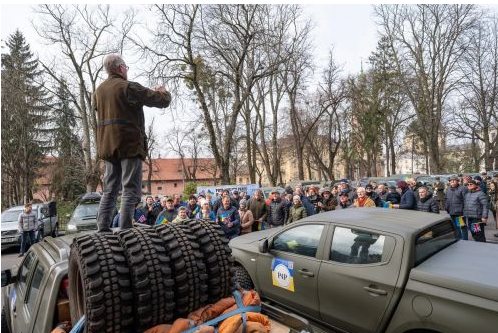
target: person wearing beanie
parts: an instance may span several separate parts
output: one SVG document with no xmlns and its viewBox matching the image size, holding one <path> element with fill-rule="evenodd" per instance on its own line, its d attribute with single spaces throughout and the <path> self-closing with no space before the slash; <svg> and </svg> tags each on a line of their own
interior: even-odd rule
<svg viewBox="0 0 498 333">
<path fill-rule="evenodd" d="M 487 196 L 482 191 L 475 180 L 472 180 L 467 183 L 468 191 L 465 196 L 464 203 L 464 210 L 463 214 L 466 218 L 468 227 L 474 240 L 477 242 L 486 242 L 484 228 L 487 222 L 489 206 Z"/>
<path fill-rule="evenodd" d="M 397 187 L 402 191 L 401 196 L 400 203 L 398 204 L 394 204 L 392 207 L 395 209 L 401 209 L 416 210 L 417 205 L 417 201 L 413 191 L 408 185 L 407 182 L 401 180 L 397 182 Z"/>
<path fill-rule="evenodd" d="M 308 216 L 306 210 L 301 203 L 301 200 L 299 195 L 295 195 L 293 198 L 293 205 L 290 210 L 289 214 L 289 218 L 287 220 L 286 224 L 288 224 L 299 220 Z"/>
<path fill-rule="evenodd" d="M 243 197 L 239 202 L 239 206 L 240 226 L 241 230 L 240 234 L 244 234 L 248 233 L 252 231 L 252 226 L 254 222 L 254 219 L 253 215 L 251 211 L 247 209 L 247 200 Z"/>
<path fill-rule="evenodd" d="M 337 204 L 336 210 L 344 209 L 348 208 L 353 205 L 352 204 L 351 200 L 349 198 L 349 192 L 345 191 L 342 191 L 339 195 L 338 206 Z"/>
<path fill-rule="evenodd" d="M 478 175 L 474 177 L 474 181 L 476 181 L 477 185 L 484 194 L 487 195 L 487 189 L 486 182 L 483 181 L 481 176 Z"/>
</svg>

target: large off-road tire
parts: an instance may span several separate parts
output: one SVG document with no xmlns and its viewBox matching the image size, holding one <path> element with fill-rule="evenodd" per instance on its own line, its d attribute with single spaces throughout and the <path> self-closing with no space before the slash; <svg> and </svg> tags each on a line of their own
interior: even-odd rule
<svg viewBox="0 0 498 333">
<path fill-rule="evenodd" d="M 171 261 L 172 276 L 175 282 L 175 298 L 176 308 L 175 317 L 182 317 L 204 305 L 207 300 L 207 293 L 208 289 L 207 282 L 208 277 L 196 237 L 187 226 L 169 223 L 158 227 L 157 226 L 156 231 L 163 241 Z"/>
<path fill-rule="evenodd" d="M 242 288 L 246 290 L 249 290 L 254 289 L 254 285 L 252 280 L 249 274 L 243 266 L 242 266 L 237 265 L 233 267 L 234 279 L 234 281 L 236 288 L 240 286 Z"/>
<path fill-rule="evenodd" d="M 135 332 L 142 332 L 151 327 L 157 325 L 171 322 L 173 318 L 173 311 L 175 307 L 173 290 L 174 282 L 171 277 L 170 260 L 166 252 L 163 242 L 153 228 L 132 228 L 118 232 L 117 235 L 124 250 L 130 271 L 133 293 L 135 324 Z"/>
<path fill-rule="evenodd" d="M 85 332 L 133 332 L 133 321 L 134 321 L 132 304 L 133 298 L 130 281 L 130 276 L 127 262 L 122 248 L 119 243 L 117 236 L 110 234 L 95 233 L 90 235 L 85 235 L 75 238 L 71 246 L 68 271 L 69 283 L 69 295 L 71 318 L 75 324 L 81 316 L 86 315 Z"/>
<path fill-rule="evenodd" d="M 8 325 L 7 320 L 5 308 L 3 305 L 1 312 L 1 332 L 11 333 L 11 332 Z"/>
<path fill-rule="evenodd" d="M 188 223 L 189 227 L 197 238 L 206 268 L 208 276 L 208 303 L 214 303 L 223 298 L 231 295 L 233 284 L 232 270 L 233 262 L 233 258 L 231 255 L 231 250 L 227 243 L 229 242 L 220 226 L 208 220 L 197 220 Z"/>
</svg>

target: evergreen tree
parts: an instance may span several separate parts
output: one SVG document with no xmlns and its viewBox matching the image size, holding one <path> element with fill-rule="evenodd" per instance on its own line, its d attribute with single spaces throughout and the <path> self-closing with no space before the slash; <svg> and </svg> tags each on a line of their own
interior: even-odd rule
<svg viewBox="0 0 498 333">
<path fill-rule="evenodd" d="M 61 78 L 59 86 L 56 93 L 54 107 L 54 112 L 57 116 L 54 122 L 53 146 L 56 157 L 54 164 L 51 191 L 59 198 L 65 200 L 73 200 L 77 194 L 84 193 L 86 189 L 85 184 L 84 156 L 81 141 L 76 132 L 76 119 L 74 110 L 70 105 L 70 98 L 66 82 Z"/>
<path fill-rule="evenodd" d="M 6 46 L 9 52 L 1 55 L 2 65 L 2 80 L 1 105 L 2 121 L 1 126 L 2 172 L 6 174 L 2 177 L 2 189 L 6 195 L 2 197 L 2 205 L 7 205 L 31 200 L 35 177 L 37 168 L 42 164 L 43 156 L 50 147 L 50 98 L 42 84 L 40 84 L 42 72 L 38 69 L 38 61 L 30 50 L 30 48 L 21 32 L 18 30 L 7 39 Z"/>
</svg>

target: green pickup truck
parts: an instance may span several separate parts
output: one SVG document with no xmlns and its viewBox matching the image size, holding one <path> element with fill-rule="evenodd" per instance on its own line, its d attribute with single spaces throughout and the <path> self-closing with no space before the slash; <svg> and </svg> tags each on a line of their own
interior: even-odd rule
<svg viewBox="0 0 498 333">
<path fill-rule="evenodd" d="M 455 228 L 448 215 L 378 208 L 355 208 L 319 214 L 285 226 L 245 235 L 232 239 L 229 244 L 235 260 L 236 280 L 245 288 L 255 287 L 262 299 L 308 319 L 316 330 L 358 333 L 369 332 L 462 332 L 498 332 L 498 247 L 494 244 L 458 240 Z"/>
</svg>

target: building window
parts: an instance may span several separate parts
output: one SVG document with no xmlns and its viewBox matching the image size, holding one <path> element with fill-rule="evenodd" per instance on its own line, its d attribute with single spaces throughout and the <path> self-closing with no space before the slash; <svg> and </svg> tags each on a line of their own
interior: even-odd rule
<svg viewBox="0 0 498 333">
<path fill-rule="evenodd" d="M 242 178 L 239 178 L 239 183 L 242 183 Z"/>
<path fill-rule="evenodd" d="M 174 187 L 176 188 L 177 187 L 177 183 L 174 183 Z"/>
<path fill-rule="evenodd" d="M 143 189 L 147 186 L 145 184 L 142 184 L 142 189 Z"/>
<path fill-rule="evenodd" d="M 158 190 L 162 190 L 162 186 L 158 186 L 157 189 Z"/>
</svg>

